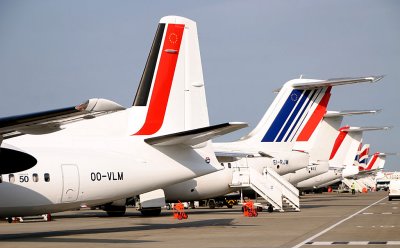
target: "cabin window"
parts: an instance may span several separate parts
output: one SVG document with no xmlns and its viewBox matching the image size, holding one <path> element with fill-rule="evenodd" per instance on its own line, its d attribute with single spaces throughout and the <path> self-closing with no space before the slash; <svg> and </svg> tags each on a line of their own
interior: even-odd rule
<svg viewBox="0 0 400 248">
<path fill-rule="evenodd" d="M 14 174 L 9 174 L 9 181 L 10 183 L 14 183 L 15 181 L 15 179 Z"/>
<path fill-rule="evenodd" d="M 50 177 L 49 173 L 45 173 L 44 176 L 45 183 L 46 182 L 50 182 Z"/>
<path fill-rule="evenodd" d="M 39 178 L 37 173 L 35 173 L 32 175 L 33 179 L 34 182 L 38 182 Z"/>
<path fill-rule="evenodd" d="M 223 165 L 224 167 L 224 163 L 220 163 L 222 167 Z"/>
<path fill-rule="evenodd" d="M 228 163 L 228 168 L 231 168 L 231 163 Z"/>
</svg>

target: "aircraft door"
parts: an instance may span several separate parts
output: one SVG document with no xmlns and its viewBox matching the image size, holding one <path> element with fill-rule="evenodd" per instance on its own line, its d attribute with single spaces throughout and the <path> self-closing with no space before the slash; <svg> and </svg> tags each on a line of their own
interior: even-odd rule
<svg viewBox="0 0 400 248">
<path fill-rule="evenodd" d="M 70 164 L 63 164 L 65 165 L 61 165 L 63 178 L 63 185 L 62 202 L 72 202 L 77 200 L 79 191 L 79 173 L 78 168 L 76 165 Z"/>
</svg>

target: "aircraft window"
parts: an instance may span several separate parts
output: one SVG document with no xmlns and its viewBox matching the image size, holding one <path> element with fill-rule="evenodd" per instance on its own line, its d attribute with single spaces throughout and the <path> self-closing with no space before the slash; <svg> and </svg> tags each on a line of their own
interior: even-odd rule
<svg viewBox="0 0 400 248">
<path fill-rule="evenodd" d="M 222 167 L 223 165 L 224 167 L 224 163 L 220 163 Z"/>
<path fill-rule="evenodd" d="M 49 173 L 45 173 L 44 176 L 45 182 L 50 182 L 50 177 Z"/>
<path fill-rule="evenodd" d="M 231 163 L 228 163 L 228 168 L 231 168 Z"/>
<path fill-rule="evenodd" d="M 9 174 L 9 181 L 10 183 L 14 183 L 15 182 L 15 178 L 13 174 Z"/>
<path fill-rule="evenodd" d="M 34 173 L 33 176 L 33 180 L 34 182 L 38 182 L 39 178 L 37 173 Z"/>
</svg>

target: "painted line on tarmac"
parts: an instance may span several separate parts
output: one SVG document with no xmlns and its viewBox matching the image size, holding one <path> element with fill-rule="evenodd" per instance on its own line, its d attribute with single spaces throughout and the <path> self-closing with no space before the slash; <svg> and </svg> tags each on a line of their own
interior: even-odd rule
<svg viewBox="0 0 400 248">
<path fill-rule="evenodd" d="M 313 240 L 329 231 L 339 225 L 355 216 L 369 208 L 377 204 L 387 198 L 387 196 L 385 196 L 385 197 L 381 199 L 362 209 L 344 219 L 327 228 L 320 232 L 307 239 L 296 245 L 291 248 L 298 248 L 312 241 Z"/>
<path fill-rule="evenodd" d="M 306 245 L 321 246 L 341 245 L 400 245 L 400 241 L 321 241 L 319 242 L 307 242 Z"/>
</svg>

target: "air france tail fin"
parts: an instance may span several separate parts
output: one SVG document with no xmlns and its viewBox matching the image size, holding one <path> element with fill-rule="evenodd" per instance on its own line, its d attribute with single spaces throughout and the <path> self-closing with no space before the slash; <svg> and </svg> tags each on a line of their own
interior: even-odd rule
<svg viewBox="0 0 400 248">
<path fill-rule="evenodd" d="M 280 144 L 287 148 L 295 142 L 308 141 L 325 114 L 328 103 L 331 95 L 330 91 L 332 86 L 347 84 L 366 82 L 373 82 L 377 81 L 382 77 L 366 77 L 362 78 L 354 78 L 335 80 L 295 79 L 288 82 L 280 89 L 278 94 L 273 102 L 266 112 L 259 124 L 247 135 L 240 139 L 243 141 L 262 143 L 266 145 L 269 143 Z"/>
<path fill-rule="evenodd" d="M 393 153 L 385 153 L 375 152 L 371 157 L 365 169 L 366 171 L 373 170 L 383 169 L 387 155 L 396 155 Z"/>
<path fill-rule="evenodd" d="M 345 116 L 359 115 L 364 114 L 374 114 L 380 111 L 378 110 L 354 110 L 350 111 L 329 111 L 324 115 L 323 119 L 317 127 L 315 131 L 309 141 L 310 142 L 296 142 L 292 149 L 296 150 L 300 150 L 308 152 L 310 156 L 310 160 L 315 162 L 320 161 L 327 161 L 330 155 L 336 138 L 337 138 L 342 121 Z"/>
<path fill-rule="evenodd" d="M 387 130 L 390 128 L 386 127 L 354 127 L 346 126 L 341 128 L 338 136 L 333 147 L 332 152 L 330 156 L 330 164 L 336 167 L 340 167 L 341 165 L 347 167 L 353 167 L 354 161 L 354 157 L 356 156 L 358 148 L 360 144 L 362 139 L 362 135 L 364 131 Z M 342 144 L 343 143 L 346 145 L 342 146 Z M 341 147 L 341 149 L 338 148 Z"/>
<path fill-rule="evenodd" d="M 168 16 L 161 19 L 147 60 L 133 104 L 136 120 L 142 119 L 140 124 L 135 124 L 133 135 L 161 135 L 209 126 L 208 111 L 206 101 L 202 68 L 197 32 L 197 27 L 195 22 L 186 18 L 175 16 Z"/>
<path fill-rule="evenodd" d="M 329 159 L 329 163 L 331 167 L 342 168 L 346 167 L 350 167 L 353 165 L 354 157 L 356 156 L 358 148 L 361 142 L 362 138 L 362 131 L 358 132 L 348 132 L 349 126 L 346 126 L 339 129 L 339 133 L 333 145 Z"/>
</svg>

